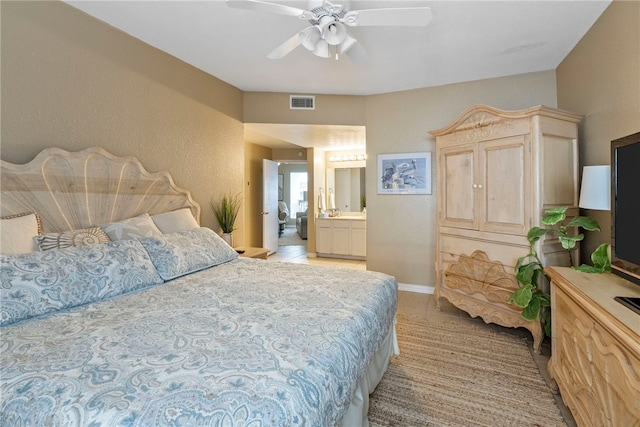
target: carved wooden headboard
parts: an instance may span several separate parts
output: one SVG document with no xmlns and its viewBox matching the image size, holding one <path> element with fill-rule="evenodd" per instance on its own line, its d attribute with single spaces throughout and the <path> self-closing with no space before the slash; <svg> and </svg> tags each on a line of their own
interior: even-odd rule
<svg viewBox="0 0 640 427">
<path fill-rule="evenodd" d="M 166 212 L 185 207 L 189 207 L 199 224 L 200 218 L 200 206 L 193 200 L 189 191 L 177 187 L 168 172 L 149 173 L 135 157 L 117 157 L 98 147 L 92 147 L 76 152 L 70 152 L 57 148 L 45 148 L 29 163 L 22 165 L 1 161 L 0 168 L 0 215 L 4 216 L 26 212 L 36 212 L 40 215 L 44 232 L 57 232 L 88 227 L 132 217 L 145 213 L 154 214 Z"/>
</svg>

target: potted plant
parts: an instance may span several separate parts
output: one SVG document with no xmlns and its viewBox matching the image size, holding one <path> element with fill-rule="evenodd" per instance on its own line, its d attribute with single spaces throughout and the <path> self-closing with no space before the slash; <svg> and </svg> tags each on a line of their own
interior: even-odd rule
<svg viewBox="0 0 640 427">
<path fill-rule="evenodd" d="M 576 228 L 582 228 L 588 231 L 600 231 L 599 224 L 590 217 L 582 216 L 575 216 L 569 221 L 565 223 L 567 207 L 559 207 L 546 210 L 542 220 L 543 224 L 552 227 L 545 228 L 533 227 L 528 231 L 527 238 L 530 244 L 530 251 L 526 256 L 519 258 L 515 267 L 516 279 L 521 286 L 511 295 L 508 301 L 523 309 L 522 317 L 529 321 L 534 321 L 540 317 L 541 311 L 544 311 L 544 329 L 547 336 L 551 334 L 550 310 L 544 308 L 550 307 L 550 295 L 540 289 L 538 285 L 543 278 L 547 278 L 544 272 L 544 267 L 535 250 L 535 244 L 546 234 L 556 234 L 563 248 L 569 251 L 573 250 L 578 242 L 584 239 L 584 234 L 570 235 L 567 231 Z M 603 243 L 595 249 L 591 256 L 593 266 L 583 264 L 577 267 L 571 267 L 576 270 L 589 273 L 600 273 L 611 269 L 608 253 L 609 244 Z M 571 260 L 571 252 L 569 254 Z"/>
<path fill-rule="evenodd" d="M 210 202 L 216 218 L 222 230 L 222 236 L 229 245 L 233 247 L 233 237 L 232 232 L 236 229 L 235 224 L 242 200 L 242 195 L 239 193 L 233 196 L 229 195 L 224 195 L 218 203 Z"/>
</svg>

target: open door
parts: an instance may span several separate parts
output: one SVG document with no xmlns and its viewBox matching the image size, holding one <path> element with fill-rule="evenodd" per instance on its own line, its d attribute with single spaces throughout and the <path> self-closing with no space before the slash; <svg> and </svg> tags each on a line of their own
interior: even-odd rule
<svg viewBox="0 0 640 427">
<path fill-rule="evenodd" d="M 267 159 L 263 159 L 263 204 L 262 208 L 263 228 L 263 247 L 269 250 L 269 254 L 276 252 L 278 248 L 278 234 L 279 230 L 278 211 L 278 166 L 276 162 Z"/>
</svg>

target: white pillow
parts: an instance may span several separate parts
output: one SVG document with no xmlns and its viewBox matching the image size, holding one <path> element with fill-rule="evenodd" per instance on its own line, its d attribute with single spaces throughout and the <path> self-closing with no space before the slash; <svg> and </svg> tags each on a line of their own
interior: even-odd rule
<svg viewBox="0 0 640 427">
<path fill-rule="evenodd" d="M 199 228 L 199 225 L 191 212 L 190 208 L 183 208 L 164 213 L 153 215 L 151 217 L 154 223 L 163 234 L 167 234 L 176 232 L 192 230 L 192 229 Z"/>
<path fill-rule="evenodd" d="M 36 213 L 30 212 L 19 214 L 0 218 L 0 253 L 5 254 L 13 254 L 28 253 L 38 251 L 37 243 L 34 241 L 34 237 L 42 233 L 39 216 Z"/>
<path fill-rule="evenodd" d="M 157 227 L 147 212 L 145 214 L 115 222 L 107 223 L 100 226 L 113 242 L 114 241 L 143 237 L 161 236 L 162 232 Z"/>
</svg>

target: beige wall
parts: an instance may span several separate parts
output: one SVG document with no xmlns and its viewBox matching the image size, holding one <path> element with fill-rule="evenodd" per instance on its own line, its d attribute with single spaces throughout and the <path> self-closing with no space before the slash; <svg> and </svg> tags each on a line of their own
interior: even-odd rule
<svg viewBox="0 0 640 427">
<path fill-rule="evenodd" d="M 9 162 L 26 163 L 45 147 L 55 146 L 74 151 L 90 146 L 100 146 L 117 155 L 136 156 L 149 171 L 169 170 L 178 185 L 188 189 L 202 208 L 201 222 L 204 226 L 218 228 L 209 204 L 211 197 L 229 191 L 243 191 L 243 92 L 127 35 L 61 2 L 2 2 L 1 6 L 1 158 Z M 243 227 L 235 232 L 236 241 L 243 241 Z"/>
<path fill-rule="evenodd" d="M 318 111 L 289 111 L 288 106 L 288 94 L 260 93 L 245 93 L 245 121 L 260 123 L 366 124 L 367 150 L 366 194 L 367 198 L 367 268 L 394 275 L 400 283 L 433 286 L 435 282 L 435 187 L 432 195 L 377 195 L 377 154 L 423 151 L 434 151 L 434 140 L 427 131 L 445 126 L 471 105 L 481 103 L 504 109 L 519 109 L 541 104 L 556 107 L 556 83 L 554 70 L 453 85 L 357 98 L 324 96 L 316 98 Z M 310 189 L 317 191 L 324 179 L 325 155 L 320 152 L 313 161 L 315 170 Z M 308 248 L 315 248 L 315 231 L 312 226 L 309 230 Z M 435 161 L 432 175 L 435 186 Z M 310 201 L 317 200 L 315 195 Z"/>
<path fill-rule="evenodd" d="M 363 125 L 366 119 L 365 108 L 365 97 L 355 96 L 315 95 L 315 110 L 290 110 L 289 105 L 289 93 L 246 92 L 244 96 L 244 122 L 249 123 L 275 123 L 308 124 L 357 125 Z"/>
<path fill-rule="evenodd" d="M 288 110 L 289 94 L 243 93 L 235 88 L 94 19 L 61 2 L 1 2 L 2 70 L 1 159 L 23 164 L 43 148 L 55 145 L 72 151 L 97 144 L 118 155 L 136 155 L 150 171 L 169 170 L 179 185 L 189 189 L 203 208 L 202 223 L 206 226 L 216 226 L 209 204 L 211 195 L 245 190 L 256 182 L 250 160 L 272 156 L 271 151 L 244 144 L 242 122 L 367 125 L 367 168 L 368 268 L 395 275 L 400 283 L 432 286 L 435 281 L 435 178 L 433 195 L 407 196 L 377 195 L 377 154 L 435 150 L 428 131 L 446 125 L 469 106 L 481 103 L 504 109 L 517 109 L 539 104 L 555 106 L 587 115 L 581 127 L 582 164 L 607 163 L 609 140 L 639 131 L 638 60 L 640 2 L 614 2 L 557 70 L 366 97 L 318 95 L 314 112 Z M 325 181 L 325 158 L 313 149 L 307 149 L 310 189 Z M 245 192 L 245 212 L 255 204 L 254 191 Z M 315 246 L 315 234 L 309 229 L 309 248 Z M 244 226 L 236 234 L 236 241 L 243 241 Z M 316 212 L 315 197 L 309 197 L 311 211 Z M 250 245 L 258 245 L 252 228 Z"/>
<path fill-rule="evenodd" d="M 366 182 L 367 204 L 367 268 L 395 275 L 400 283 L 435 286 L 436 226 L 436 159 L 432 158 L 432 175 L 433 193 L 429 195 L 377 195 L 377 154 L 429 151 L 435 154 L 435 139 L 427 132 L 446 126 L 471 105 L 486 104 L 500 109 L 515 110 L 542 104 L 552 107 L 556 106 L 555 72 L 550 71 L 422 89 L 367 97 L 367 167 Z"/>
<path fill-rule="evenodd" d="M 558 102 L 559 107 L 576 111 L 586 116 L 580 127 L 580 165 L 610 164 L 610 141 L 640 131 L 640 1 L 619 1 L 615 0 L 605 11 L 601 17 L 560 65 L 557 70 Z M 587 233 L 582 249 L 582 260 L 588 260 L 591 252 L 601 243 L 609 243 L 610 235 L 610 212 L 589 210 L 584 213 L 593 217 L 600 223 L 602 231 L 598 233 Z"/>
</svg>

